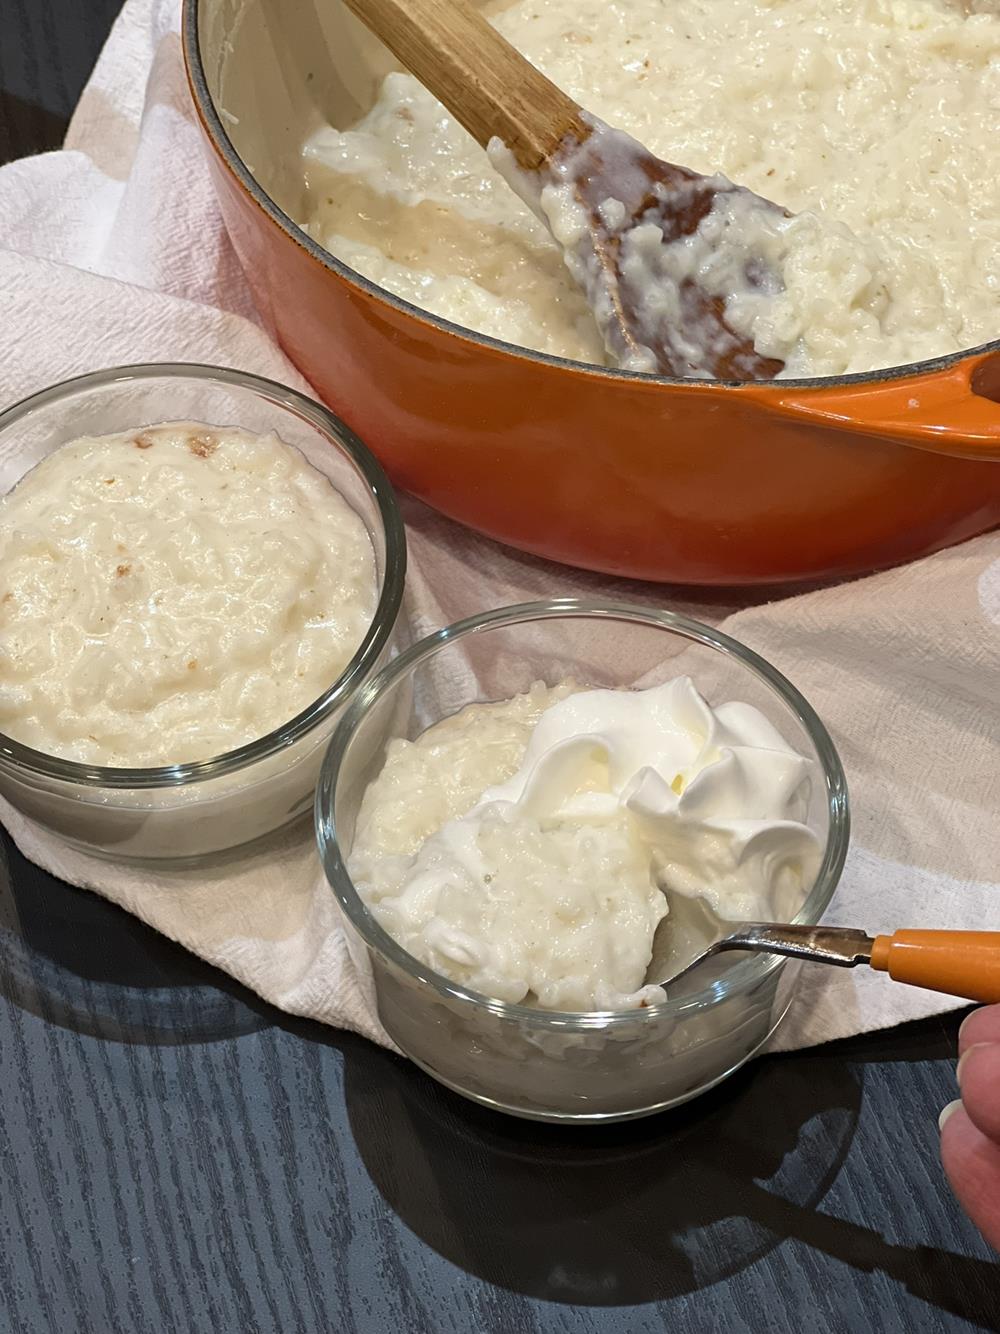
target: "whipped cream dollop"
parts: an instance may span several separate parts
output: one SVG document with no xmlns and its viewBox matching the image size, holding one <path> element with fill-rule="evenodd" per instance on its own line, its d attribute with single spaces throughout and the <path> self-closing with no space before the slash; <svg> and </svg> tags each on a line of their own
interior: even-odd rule
<svg viewBox="0 0 1000 1334">
<path fill-rule="evenodd" d="M 413 743 L 398 743 L 364 800 L 350 870 L 377 919 L 410 953 L 453 980 L 501 1000 L 566 1010 L 621 1009 L 662 1001 L 662 988 L 646 984 L 655 931 L 669 909 L 664 890 L 703 898 L 723 918 L 742 920 L 793 916 L 820 866 L 820 847 L 807 822 L 812 769 L 754 706 L 731 702 L 712 709 L 686 676 L 643 691 L 560 690 L 528 731 L 516 769 L 422 839 L 406 837 L 404 808 L 420 823 L 414 764 L 418 747 L 421 785 L 443 780 L 433 799 L 441 811 L 444 775 L 457 758 L 468 767 L 470 733 L 480 732 L 481 773 L 488 772 L 492 756 L 509 754 L 513 734 L 501 711 L 517 706 L 523 730 L 523 699 L 467 709 L 458 729 L 449 718 Z"/>
</svg>

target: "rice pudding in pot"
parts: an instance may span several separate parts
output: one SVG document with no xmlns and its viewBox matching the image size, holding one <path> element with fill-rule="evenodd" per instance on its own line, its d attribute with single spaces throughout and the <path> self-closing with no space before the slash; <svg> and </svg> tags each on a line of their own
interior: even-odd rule
<svg viewBox="0 0 1000 1334">
<path fill-rule="evenodd" d="M 633 135 L 659 156 L 712 176 L 716 172 L 786 207 L 795 216 L 764 239 L 785 285 L 765 302 L 738 300 L 733 326 L 751 334 L 758 353 L 785 361 L 784 376 L 828 376 L 900 365 L 965 349 L 995 338 L 1000 330 L 1000 179 L 994 161 L 1000 95 L 1000 16 L 989 0 L 690 0 L 666 7 L 659 0 L 523 0 L 489 9 L 497 28 L 545 73 L 604 121 Z M 607 359 L 595 322 L 546 228 L 491 167 L 487 156 L 414 78 L 394 72 L 384 80 L 371 110 L 353 128 L 315 133 L 304 150 L 309 202 L 303 224 L 313 238 L 365 277 L 438 316 L 514 344 L 599 365 Z"/>
</svg>

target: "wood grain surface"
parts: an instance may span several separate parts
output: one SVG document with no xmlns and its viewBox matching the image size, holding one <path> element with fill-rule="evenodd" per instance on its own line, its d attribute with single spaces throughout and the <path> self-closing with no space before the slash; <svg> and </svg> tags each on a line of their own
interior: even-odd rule
<svg viewBox="0 0 1000 1334">
<path fill-rule="evenodd" d="M 1000 1326 L 1000 1268 L 951 1200 L 937 1161 L 936 1112 L 953 1094 L 954 1019 L 790 1056 L 766 1058 L 686 1110 L 624 1127 L 580 1132 L 516 1122 L 467 1105 L 397 1058 L 349 1036 L 285 1018 L 103 900 L 57 883 L 27 863 L 7 844 L 8 872 L 0 883 L 0 1327 L 23 1334 L 63 1331 L 334 1331 L 338 1334 L 642 1334 L 646 1331 L 802 1332 L 992 1330 Z"/>
<path fill-rule="evenodd" d="M 68 119 L 121 4 L 121 0 L 0 0 L 0 163 L 31 153 L 54 149 L 60 145 Z"/>
<path fill-rule="evenodd" d="M 757 1063 L 688 1109 L 622 1128 L 571 1132 L 504 1119 L 462 1102 L 404 1062 L 358 1039 L 285 1017 L 98 897 L 62 885 L 24 861 L 3 836 L 0 870 L 0 1331 L 16 1333 L 326 1334 L 763 1334 L 907 1334 L 1000 1329 L 1000 1266 L 947 1191 L 938 1162 L 937 1112 L 954 1094 L 955 1017 Z M 23 111 L 3 124 L 11 156 L 52 146 L 113 16 L 114 4 L 91 0 L 1 0 L 0 77 L 6 98 Z"/>
</svg>

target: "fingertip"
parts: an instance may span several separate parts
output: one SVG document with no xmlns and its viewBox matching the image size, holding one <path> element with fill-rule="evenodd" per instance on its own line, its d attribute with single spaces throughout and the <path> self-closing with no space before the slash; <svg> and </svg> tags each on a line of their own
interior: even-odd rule
<svg viewBox="0 0 1000 1334">
<path fill-rule="evenodd" d="M 961 1024 L 958 1035 L 958 1049 L 961 1054 L 970 1046 L 991 1043 L 1000 1043 L 1000 1005 L 992 1005 L 973 1010 Z"/>
<path fill-rule="evenodd" d="M 992 1246 L 1000 1248 L 1000 1147 L 982 1134 L 969 1118 L 965 1109 L 960 1105 L 942 1120 L 941 1153 L 945 1173 L 962 1207 Z"/>
<path fill-rule="evenodd" d="M 946 1124 L 953 1114 L 964 1106 L 960 1097 L 946 1105 L 942 1110 L 939 1116 L 938 1121 L 939 1131 L 943 1133 Z"/>
<path fill-rule="evenodd" d="M 977 1043 L 967 1047 L 959 1060 L 957 1075 L 965 1111 L 981 1133 L 1000 1146 L 1000 1043 Z"/>
<path fill-rule="evenodd" d="M 964 1048 L 959 1056 L 956 1067 L 956 1080 L 960 1089 L 962 1085 L 963 1070 L 967 1067 L 970 1056 L 975 1052 L 983 1048 L 991 1046 L 992 1044 L 973 1043 Z"/>
</svg>

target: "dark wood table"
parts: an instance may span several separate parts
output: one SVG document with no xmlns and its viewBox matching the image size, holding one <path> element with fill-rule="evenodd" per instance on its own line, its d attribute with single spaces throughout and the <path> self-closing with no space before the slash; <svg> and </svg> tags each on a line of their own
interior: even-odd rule
<svg viewBox="0 0 1000 1334">
<path fill-rule="evenodd" d="M 643 1334 L 657 1330 L 722 1334 L 884 1334 L 1000 1329 L 1000 1265 L 952 1200 L 938 1162 L 937 1113 L 954 1096 L 955 1016 L 790 1056 L 765 1058 L 685 1110 L 623 1127 L 571 1132 L 497 1117 L 438 1088 L 409 1064 L 350 1036 L 289 1019 L 104 901 L 59 883 L 25 862 L 4 836 L 0 872 L 0 1330 L 5 1334 L 210 1332 L 214 1334 Z M 10 157 L 54 145 L 116 8 L 114 0 L 5 0 L 0 15 L 3 151 Z"/>
</svg>

